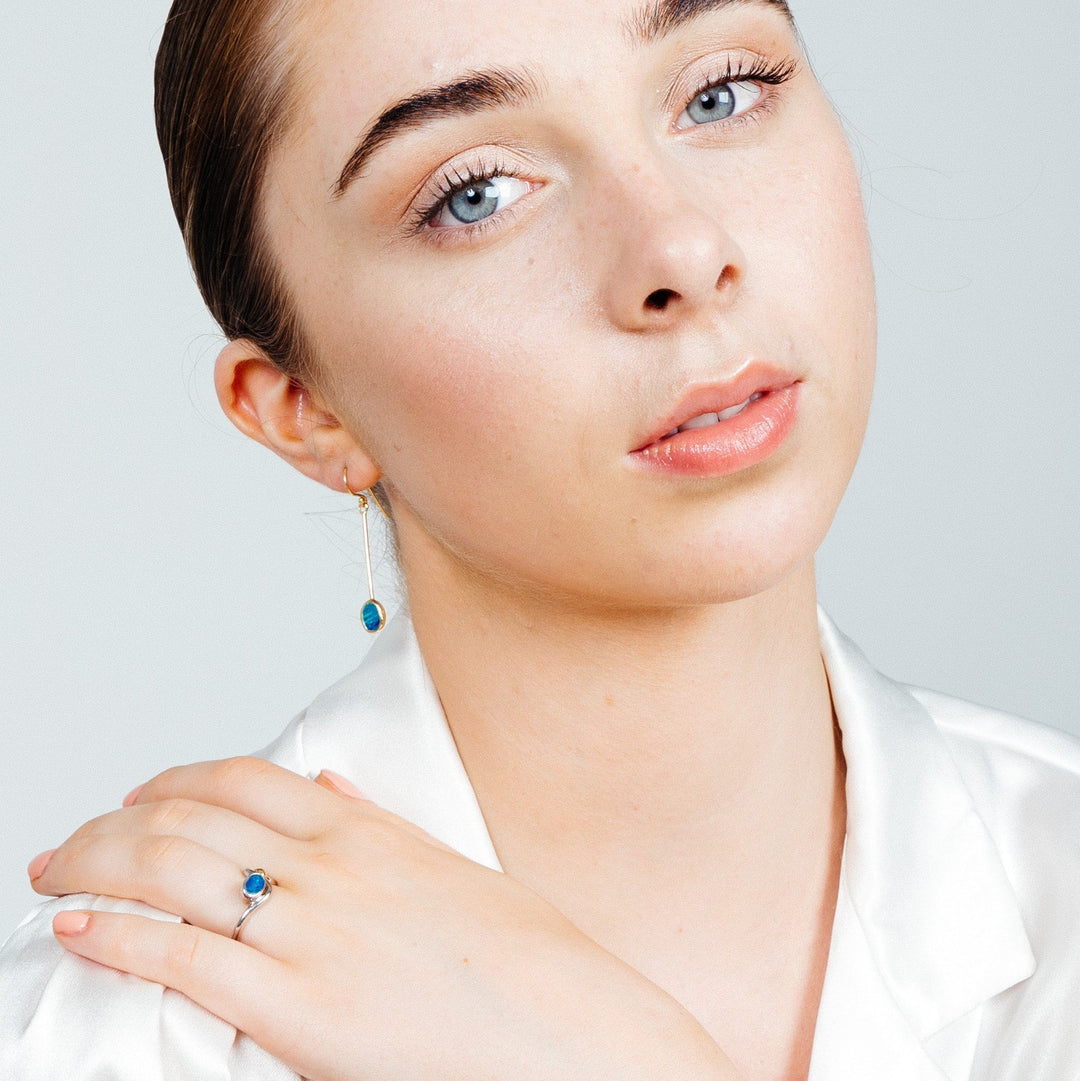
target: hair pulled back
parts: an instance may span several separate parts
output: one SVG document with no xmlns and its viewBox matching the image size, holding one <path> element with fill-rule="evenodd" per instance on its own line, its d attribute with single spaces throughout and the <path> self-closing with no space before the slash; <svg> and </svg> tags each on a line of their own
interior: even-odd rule
<svg viewBox="0 0 1080 1081">
<path fill-rule="evenodd" d="M 157 53 L 155 73 L 155 110 L 157 130 L 173 206 L 200 291 L 212 315 L 230 339 L 247 338 L 285 372 L 302 382 L 311 376 L 311 363 L 295 309 L 268 248 L 261 211 L 261 197 L 269 156 L 284 134 L 290 115 L 290 92 L 296 66 L 287 46 L 296 0 L 174 0 Z"/>
</svg>

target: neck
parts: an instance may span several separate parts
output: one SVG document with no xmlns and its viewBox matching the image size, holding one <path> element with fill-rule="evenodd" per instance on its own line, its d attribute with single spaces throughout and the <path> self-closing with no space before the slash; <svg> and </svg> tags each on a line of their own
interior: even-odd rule
<svg viewBox="0 0 1080 1081">
<path fill-rule="evenodd" d="M 418 638 L 504 870 L 543 895 L 587 934 L 677 997 L 738 1061 L 757 1063 L 747 1077 L 805 1077 L 828 950 L 845 826 L 844 777 L 818 635 L 813 567 L 808 564 L 766 593 L 737 602 L 634 615 L 573 609 L 497 589 L 478 595 L 410 575 L 410 604 Z M 463 623 L 446 619 L 447 610 L 472 613 Z"/>
<path fill-rule="evenodd" d="M 481 599 L 442 580 L 436 589 L 410 589 L 410 603 L 418 638 L 464 761 L 490 824 L 505 810 L 515 821 L 532 823 L 538 835 L 568 839 L 588 824 L 590 845 L 626 849 L 626 842 L 671 844 L 669 831 L 692 832 L 695 823 L 712 830 L 723 819 L 728 838 L 737 823 L 785 820 L 806 793 L 807 767 L 817 768 L 816 790 L 833 778 L 832 710 L 819 650 L 813 570 L 809 564 L 766 593 L 737 602 L 635 616 L 609 612 L 567 616 L 564 604 L 551 611 L 543 600 L 490 588 Z M 467 621 L 446 620 L 447 609 L 473 613 Z"/>
</svg>

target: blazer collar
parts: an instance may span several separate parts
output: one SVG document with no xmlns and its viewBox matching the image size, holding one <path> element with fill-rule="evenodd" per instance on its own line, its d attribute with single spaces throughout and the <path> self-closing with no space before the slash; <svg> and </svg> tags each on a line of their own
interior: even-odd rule
<svg viewBox="0 0 1080 1081">
<path fill-rule="evenodd" d="M 419 648 L 407 611 L 399 610 L 376 640 L 357 669 L 321 694 L 262 755 L 313 778 L 325 767 L 349 779 L 373 802 L 416 825 L 470 859 L 492 869 L 501 870 L 494 848 Z"/>
<path fill-rule="evenodd" d="M 1031 975 L 1035 964 L 1016 899 L 996 848 L 977 812 L 943 735 L 926 709 L 904 688 L 874 670 L 863 655 L 822 613 L 819 619 L 823 653 L 847 762 L 848 823 L 841 890 L 833 948 L 842 952 L 854 949 L 841 927 L 845 915 L 851 919 L 850 936 L 861 936 L 882 984 L 915 1037 L 923 1041 L 973 1012 L 983 1002 Z"/>
<path fill-rule="evenodd" d="M 917 1061 L 929 1069 L 922 1042 L 971 1013 L 985 1000 L 1031 975 L 1035 965 L 1015 899 L 999 857 L 932 717 L 907 690 L 878 673 L 822 612 L 820 619 L 822 649 L 847 759 L 848 824 L 840 896 L 819 1025 L 822 1047 L 850 1030 L 859 1012 L 851 988 L 865 1008 L 875 996 L 894 1014 L 889 1023 L 896 1059 L 907 1071 L 890 1076 L 918 1079 Z M 265 754 L 312 777 L 322 768 L 334 769 L 355 782 L 370 800 L 409 820 L 478 863 L 499 870 L 498 859 L 405 611 L 389 623 L 359 668 L 320 696 Z M 830 1081 L 849 1075 L 831 1071 Z M 880 1044 L 873 1060 L 882 1063 Z"/>
</svg>

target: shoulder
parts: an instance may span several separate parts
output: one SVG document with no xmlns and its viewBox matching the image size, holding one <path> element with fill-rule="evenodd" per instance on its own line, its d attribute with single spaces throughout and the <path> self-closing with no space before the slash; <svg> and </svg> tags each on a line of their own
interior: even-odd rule
<svg viewBox="0 0 1080 1081">
<path fill-rule="evenodd" d="M 930 691 L 909 689 L 932 717 L 946 744 L 979 815 L 993 839 L 1010 880 L 1020 900 L 1034 945 L 1041 939 L 1071 955 L 1071 962 L 1080 972 L 1080 942 L 1073 931 L 1080 922 L 1080 740 L 1056 729 Z"/>
<path fill-rule="evenodd" d="M 28 916 L 0 950 L 0 1077 L 7 1081 L 83 1081 L 105 1077 L 110 1081 L 152 1081 L 215 1076 L 263 1081 L 297 1081 L 294 1074 L 229 1025 L 176 992 L 70 954 L 57 943 L 50 928 L 54 914 L 65 909 L 82 908 L 130 912 L 162 919 L 175 919 L 139 903 L 86 895 L 76 895 L 45 902 Z"/>
<path fill-rule="evenodd" d="M 906 686 L 906 690 L 920 702 L 946 737 L 957 746 L 965 745 L 972 749 L 981 748 L 991 755 L 998 754 L 1023 757 L 1034 763 L 1041 762 L 1053 770 L 1059 770 L 1080 778 L 1080 739 L 1063 731 L 986 706 L 970 702 L 930 689 Z"/>
<path fill-rule="evenodd" d="M 214 1077 L 240 1081 L 297 1081 L 296 1075 L 232 1027 L 176 992 L 73 956 L 57 943 L 51 931 L 53 915 L 66 908 L 94 908 L 174 919 L 137 902 L 79 895 L 49 901 L 34 910 L 0 949 L 0 1078 L 4 1081 L 97 1081 L 154 1081 Z M 439 728 L 437 699 L 428 690 L 425 670 L 407 620 L 396 619 L 359 669 L 325 692 L 258 756 L 301 775 L 314 776 L 322 768 L 333 769 L 356 782 L 369 797 L 415 821 L 466 851 L 482 850 L 478 812 L 470 817 L 465 797 L 454 787 L 453 740 Z M 443 800 L 439 794 L 448 784 L 452 790 Z"/>
<path fill-rule="evenodd" d="M 84 894 L 47 900 L 31 912 L 0 949 L 0 1077 L 5 1081 L 170 1081 L 177 1079 L 219 1077 L 237 1081 L 298 1081 L 295 1074 L 230 1025 L 172 989 L 94 963 L 66 951 L 52 935 L 52 918 L 62 910 L 87 909 L 128 913 L 165 920 L 178 919 L 139 902 Z M 303 764 L 293 725 L 265 757 L 295 771 Z"/>
</svg>

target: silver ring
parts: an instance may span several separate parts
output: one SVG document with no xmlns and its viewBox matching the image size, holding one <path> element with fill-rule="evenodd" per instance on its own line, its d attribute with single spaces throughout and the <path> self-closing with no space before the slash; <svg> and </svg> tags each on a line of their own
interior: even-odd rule
<svg viewBox="0 0 1080 1081">
<path fill-rule="evenodd" d="M 241 894 L 249 904 L 235 925 L 231 938 L 237 941 L 243 926 L 254 911 L 270 897 L 274 882 L 262 868 L 251 869 L 244 869 L 244 881 L 241 887 Z"/>
</svg>

